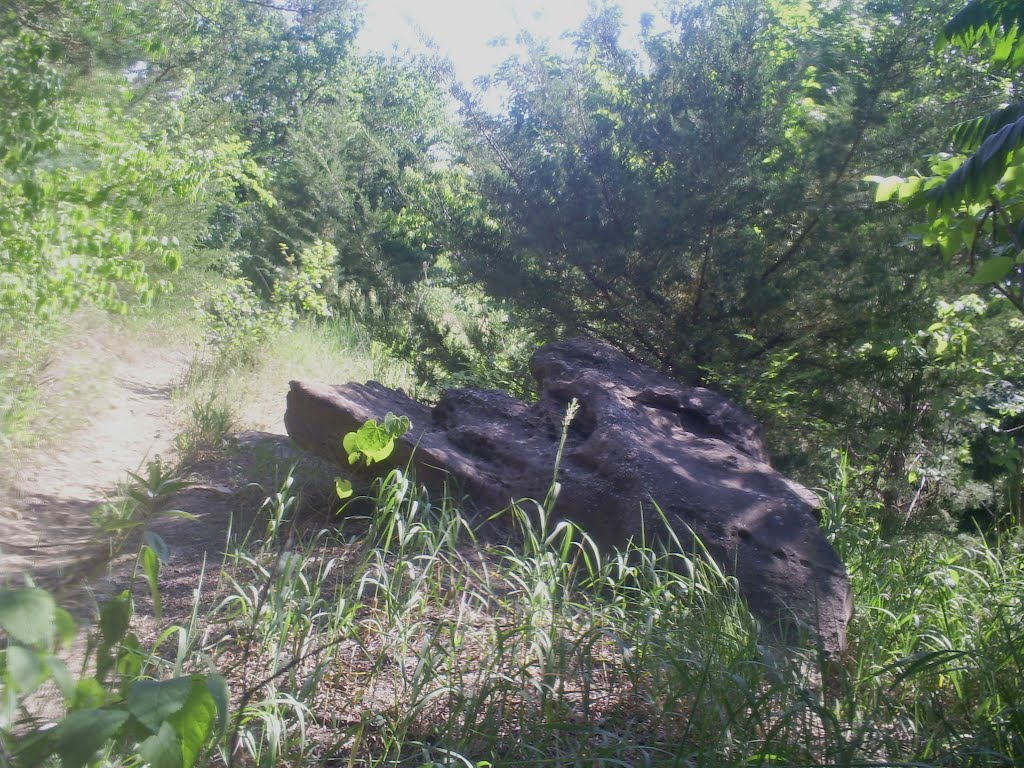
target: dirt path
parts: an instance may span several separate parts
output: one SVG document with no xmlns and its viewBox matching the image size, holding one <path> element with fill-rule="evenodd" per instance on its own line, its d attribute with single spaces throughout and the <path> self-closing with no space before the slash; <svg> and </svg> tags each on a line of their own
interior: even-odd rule
<svg viewBox="0 0 1024 768">
<path fill-rule="evenodd" d="M 171 457 L 176 429 L 171 393 L 182 381 L 192 355 L 187 348 L 150 349 L 80 339 L 71 351 L 86 360 L 88 370 L 109 371 L 109 384 L 97 387 L 98 396 L 78 396 L 70 391 L 76 420 L 82 423 L 63 440 L 56 438 L 48 449 L 40 451 L 23 462 L 13 486 L 0 502 L 0 579 L 29 571 L 46 582 L 70 577 L 88 549 L 95 546 L 95 532 L 89 517 L 91 511 L 117 491 L 118 484 L 126 479 L 126 471 L 138 471 L 157 456 Z M 65 371 L 53 374 L 59 378 Z"/>
</svg>

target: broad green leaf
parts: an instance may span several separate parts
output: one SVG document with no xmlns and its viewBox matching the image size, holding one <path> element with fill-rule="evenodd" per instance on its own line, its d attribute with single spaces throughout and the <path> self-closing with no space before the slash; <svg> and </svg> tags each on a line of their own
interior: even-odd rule
<svg viewBox="0 0 1024 768">
<path fill-rule="evenodd" d="M 128 713 L 121 710 L 89 709 L 71 712 L 56 727 L 54 733 L 54 744 L 56 753 L 60 756 L 62 768 L 79 768 L 91 762 L 96 752 L 106 744 L 129 717 Z"/>
<path fill-rule="evenodd" d="M 366 457 L 368 466 L 385 460 L 390 456 L 394 448 L 394 441 L 388 438 L 383 444 L 377 447 L 366 447 L 362 452 Z"/>
<path fill-rule="evenodd" d="M 77 634 L 77 625 L 72 615 L 64 609 L 58 606 L 55 614 L 57 634 L 62 646 L 69 646 Z"/>
<path fill-rule="evenodd" d="M 939 186 L 927 191 L 926 196 L 941 208 L 955 207 L 964 202 L 986 202 L 993 186 L 1004 176 L 1012 152 L 1024 144 L 1024 117 L 1021 117 L 986 138 L 979 148 L 971 155 Z"/>
<path fill-rule="evenodd" d="M 1008 275 L 1015 265 L 1014 259 L 1006 256 L 1002 256 L 989 259 L 981 264 L 972 278 L 971 282 L 975 284 L 980 284 L 995 283 L 1000 281 Z"/>
<path fill-rule="evenodd" d="M 406 416 L 396 416 L 393 412 L 388 412 L 385 417 L 384 422 L 384 429 L 388 436 L 394 439 L 398 439 L 411 429 L 411 420 Z"/>
<path fill-rule="evenodd" d="M 972 152 L 979 148 L 985 139 L 1005 126 L 1015 122 L 1024 116 L 1024 102 L 1017 102 L 996 110 L 986 115 L 963 122 L 953 128 L 950 135 L 950 142 L 961 152 Z"/>
<path fill-rule="evenodd" d="M 164 681 L 156 681 L 142 680 L 131 683 L 126 694 L 125 705 L 128 711 L 140 722 L 155 733 L 160 729 L 161 723 L 181 709 L 187 701 L 192 685 L 192 677 L 182 677 Z"/>
<path fill-rule="evenodd" d="M 370 419 L 360 430 L 347 433 L 343 439 L 343 447 L 346 452 L 351 454 L 360 452 L 360 446 L 362 439 L 360 432 L 367 429 L 371 424 L 375 426 L 376 422 Z"/>
<path fill-rule="evenodd" d="M 97 708 L 103 705 L 107 702 L 107 693 L 100 681 L 93 677 L 88 677 L 80 680 L 76 683 L 72 704 L 73 709 Z"/>
<path fill-rule="evenodd" d="M 385 460 L 392 452 L 394 448 L 394 440 L 385 427 L 371 419 L 354 432 L 349 432 L 343 439 L 343 447 L 349 455 L 349 463 L 354 463 L 361 458 L 365 458 L 367 466 Z"/>
<path fill-rule="evenodd" d="M 905 179 L 899 176 L 890 176 L 886 177 L 876 176 L 868 176 L 864 180 L 877 184 L 875 195 L 875 202 L 886 202 L 896 195 Z"/>
<path fill-rule="evenodd" d="M 962 231 L 958 228 L 948 230 L 939 235 L 936 240 L 942 254 L 947 260 L 952 258 L 960 249 L 963 243 Z"/>
<path fill-rule="evenodd" d="M 899 201 L 904 202 L 914 197 L 920 190 L 925 179 L 920 176 L 912 176 L 899 186 L 898 191 Z"/>
<path fill-rule="evenodd" d="M 214 729 L 214 725 L 218 718 L 218 705 L 203 677 L 195 676 L 192 680 L 192 685 L 189 696 L 183 708 L 168 720 L 179 736 L 184 766 L 192 766 L 195 762 Z"/>
<path fill-rule="evenodd" d="M 133 613 L 133 607 L 130 594 L 126 590 L 106 603 L 101 611 L 99 624 L 102 641 L 97 651 L 96 662 L 96 676 L 101 680 L 105 679 L 106 675 L 114 666 L 115 660 L 112 650 L 123 638 Z"/>
<path fill-rule="evenodd" d="M 170 550 L 164 539 L 152 531 L 148 530 L 143 534 L 143 539 L 146 545 L 150 547 L 156 554 L 161 564 L 169 563 L 170 557 Z"/>
<path fill-rule="evenodd" d="M 1013 34 L 1014 29 L 1024 27 L 1024 7 L 1019 3 L 1002 0 L 972 0 L 944 25 L 936 47 L 940 49 L 951 43 L 967 50 L 982 40 L 993 40 L 998 36 L 1002 35 L 1014 41 L 1018 35 Z M 1006 54 L 1001 54 L 1001 58 L 1005 60 Z"/>
<path fill-rule="evenodd" d="M 61 692 L 66 702 L 70 702 L 74 699 L 76 691 L 76 683 L 73 677 L 64 661 L 51 655 L 46 661 L 51 676 Z"/>
<path fill-rule="evenodd" d="M 36 690 L 45 678 L 45 666 L 39 653 L 31 649 L 16 645 L 11 645 L 6 650 L 7 656 L 6 661 L 7 675 L 13 687 L 21 694 L 29 694 Z"/>
<path fill-rule="evenodd" d="M 162 722 L 153 735 L 143 741 L 138 748 L 138 754 L 150 768 L 187 768 L 191 765 L 185 762 L 180 736 L 170 722 Z"/>
<path fill-rule="evenodd" d="M 130 593 L 126 590 L 107 602 L 101 611 L 99 624 L 104 643 L 107 647 L 111 647 L 121 640 L 128 628 L 133 612 Z"/>
<path fill-rule="evenodd" d="M 346 499 L 353 495 L 353 487 L 350 481 L 336 476 L 335 481 L 335 487 L 336 493 L 339 499 Z"/>
<path fill-rule="evenodd" d="M 116 664 L 118 672 L 123 679 L 135 679 L 139 677 L 147 653 L 134 633 L 129 631 L 121 642 Z"/>
<path fill-rule="evenodd" d="M 226 733 L 230 714 L 230 691 L 225 678 L 217 673 L 212 673 L 206 676 L 205 683 L 217 706 L 217 729 L 220 734 Z"/>
<path fill-rule="evenodd" d="M 18 739 L 14 751 L 14 766 L 41 766 L 46 765 L 46 759 L 55 751 L 54 736 L 54 730 L 37 730 L 31 731 Z"/>
<path fill-rule="evenodd" d="M 51 595 L 42 589 L 34 588 L 25 588 L 11 591 L 0 591 L 0 625 L 14 640 L 27 645 L 51 646 L 56 626 L 56 604 Z"/>
</svg>

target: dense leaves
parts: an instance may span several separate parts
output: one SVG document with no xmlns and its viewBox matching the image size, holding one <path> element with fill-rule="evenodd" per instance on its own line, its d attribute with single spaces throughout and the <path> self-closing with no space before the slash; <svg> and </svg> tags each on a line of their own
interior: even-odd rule
<svg viewBox="0 0 1024 768">
<path fill-rule="evenodd" d="M 487 79 L 503 106 L 493 110 L 438 62 L 355 55 L 352 47 L 360 13 L 354 2 L 50 2 L 17 0 L 0 41 L 2 172 L 0 176 L 0 328 L 15 332 L 86 302 L 123 312 L 179 283 L 194 287 L 211 345 L 242 361 L 300 316 L 323 322 L 355 316 L 411 367 L 426 390 L 464 382 L 528 391 L 525 357 L 537 340 L 581 332 L 599 337 L 681 379 L 725 389 L 764 420 L 778 461 L 812 481 L 839 444 L 850 448 L 895 521 L 950 501 L 966 506 L 967 445 L 995 422 L 972 407 L 997 381 L 1020 389 L 1012 335 L 1002 304 L 979 308 L 965 295 L 974 289 L 1021 309 L 1023 197 L 1018 184 L 1024 113 L 1006 98 L 1016 86 L 1018 28 L 1013 3 L 887 2 L 673 2 L 645 17 L 638 49 L 622 45 L 623 11 L 599 4 L 564 48 L 522 34 L 513 55 Z M 910 237 L 915 209 L 873 206 L 865 177 L 877 180 L 876 200 L 919 204 L 931 218 Z M 969 279 L 953 276 L 929 251 L 964 262 Z M 0 418 L 17 412 L 19 395 L 0 393 Z M 8 362 L 0 377 L 9 393 L 23 389 Z M 920 173 L 922 154 L 946 142 L 956 152 L 933 155 Z M 16 360 L 17 342 L 4 342 L 0 360 Z"/>
<path fill-rule="evenodd" d="M 915 229 L 923 245 L 937 247 L 947 262 L 963 264 L 976 291 L 977 317 L 987 319 L 989 337 L 1002 343 L 965 348 L 956 366 L 969 359 L 972 374 L 959 377 L 959 391 L 947 401 L 952 414 L 973 424 L 969 461 L 975 477 L 1005 484 L 995 507 L 1004 507 L 1010 520 L 1021 521 L 1024 448 L 1016 428 L 1022 412 L 1019 395 L 1024 387 L 1024 359 L 1021 355 L 1019 334 L 1024 325 L 1024 188 L 1020 150 L 1024 142 L 1024 110 L 1020 102 L 1012 102 L 954 127 L 947 138 L 953 152 L 933 154 L 929 161 L 930 173 L 880 179 L 876 199 L 884 202 L 894 198 L 925 209 L 929 220 Z M 992 79 L 1006 95 L 1015 93 L 1024 61 L 1020 40 L 1021 4 L 996 0 L 974 0 L 947 22 L 939 39 L 940 49 L 951 44 L 971 53 L 981 50 L 981 71 L 974 77 Z"/>
<path fill-rule="evenodd" d="M 934 90 L 943 88 L 933 56 L 935 4 L 716 3 L 672 4 L 670 14 L 651 22 L 640 53 L 619 46 L 620 20 L 615 10 L 599 11 L 574 38 L 575 54 L 559 54 L 542 41 L 524 40 L 525 53 L 508 61 L 493 79 L 508 92 L 506 113 L 490 115 L 464 90 L 456 89 L 475 143 L 466 151 L 473 185 L 484 203 L 455 210 L 462 217 L 451 230 L 462 273 L 521 308 L 545 337 L 584 332 L 609 340 L 632 355 L 686 380 L 726 388 L 770 426 L 775 449 L 790 469 L 798 469 L 817 452 L 807 446 L 849 441 L 865 462 L 878 461 L 881 475 L 905 489 L 903 462 L 908 437 L 918 434 L 923 405 L 936 382 L 923 375 L 917 363 L 858 352 L 866 345 L 885 350 L 932 321 L 934 300 L 946 288 L 927 276 L 940 270 L 923 253 L 909 252 L 899 244 L 912 220 L 896 210 L 882 217 L 865 196 L 864 172 L 911 161 L 944 131 Z"/>
</svg>

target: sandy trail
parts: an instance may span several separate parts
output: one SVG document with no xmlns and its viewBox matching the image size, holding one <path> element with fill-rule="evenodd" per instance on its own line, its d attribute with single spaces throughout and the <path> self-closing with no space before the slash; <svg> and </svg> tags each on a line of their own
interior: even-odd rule
<svg viewBox="0 0 1024 768">
<path fill-rule="evenodd" d="M 138 471 L 157 456 L 169 457 L 174 448 L 175 422 L 171 395 L 184 377 L 191 359 L 190 349 L 121 348 L 92 340 L 79 342 L 74 352 L 94 365 L 89 370 L 111 370 L 109 385 L 101 387 L 97 397 L 74 397 L 77 421 L 83 425 L 23 462 L 12 486 L 0 501 L 0 581 L 27 571 L 44 584 L 73 578 L 80 563 L 96 551 L 96 532 L 90 520 L 90 512 L 114 493 L 129 471 Z"/>
</svg>

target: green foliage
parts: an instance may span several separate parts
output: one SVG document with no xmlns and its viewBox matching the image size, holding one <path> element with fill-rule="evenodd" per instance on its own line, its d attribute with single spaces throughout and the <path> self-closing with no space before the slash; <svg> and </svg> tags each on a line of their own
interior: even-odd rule
<svg viewBox="0 0 1024 768">
<path fill-rule="evenodd" d="M 170 101 L 140 117 L 133 109 L 131 89 L 122 76 L 95 76 L 92 84 L 97 96 L 82 96 L 61 82 L 56 59 L 41 37 L 25 30 L 19 36 L 0 39 L 0 95 L 6 102 L 11 93 L 29 94 L 21 109 L 0 116 L 0 135 L 5 136 L 0 205 L 4 223 L 0 233 L 0 305 L 6 334 L 33 318 L 67 310 L 84 301 L 124 313 L 132 301 L 148 302 L 168 285 L 163 276 L 180 268 L 183 248 L 176 234 L 168 231 L 164 211 L 181 201 L 222 197 L 255 180 L 244 161 L 245 145 L 233 138 L 201 143 L 183 131 L 180 105 Z"/>
<path fill-rule="evenodd" d="M 915 239 L 927 248 L 939 252 L 947 264 L 960 264 L 977 292 L 975 317 L 962 326 L 954 346 L 946 335 L 954 306 L 965 306 L 966 298 L 939 307 L 939 319 L 921 333 L 927 337 L 938 331 L 933 369 L 958 379 L 960 391 L 948 392 L 936 403 L 961 429 L 952 433 L 960 451 L 959 465 L 971 465 L 974 478 L 995 479 L 985 471 L 994 456 L 1005 456 L 1005 491 L 993 507 L 1006 507 L 1012 520 L 1020 518 L 1020 471 L 1017 445 L 1002 434 L 1003 424 L 1016 414 L 997 415 L 985 405 L 999 389 L 1018 391 L 1024 362 L 1016 348 L 1024 306 L 1024 246 L 1021 238 L 1024 210 L 1020 150 L 1024 137 L 1024 120 L 1020 103 L 1003 103 L 996 110 L 956 125 L 948 136 L 955 152 L 931 155 L 928 173 L 907 176 L 871 177 L 877 183 L 876 202 L 896 201 L 926 211 L 927 220 L 913 229 Z M 1022 64 L 1018 22 L 1020 14 L 1019 4 L 979 0 L 968 4 L 947 23 L 939 39 L 940 49 L 953 44 L 967 51 L 979 49 L 999 99 L 1012 92 Z"/>
<path fill-rule="evenodd" d="M 990 56 L 996 64 L 1014 68 L 1024 65 L 1024 52 L 1021 48 L 1021 28 L 1024 23 L 1024 13 L 1018 3 L 1001 0 L 972 0 L 945 24 L 939 37 L 939 47 L 952 44 L 968 49 L 984 41 L 995 48 Z"/>
<path fill-rule="evenodd" d="M 412 424 L 407 416 L 398 416 L 388 411 L 382 423 L 378 424 L 376 420 L 370 419 L 357 430 L 346 434 L 343 440 L 343 447 L 348 455 L 349 463 L 354 465 L 365 459 L 365 466 L 369 467 L 376 463 L 386 461 L 394 451 L 396 441 L 411 429 Z M 351 482 L 340 477 L 335 479 L 335 489 L 337 496 L 341 499 L 349 498 L 354 493 Z"/>
<path fill-rule="evenodd" d="M 783 470 L 813 479 L 834 444 L 902 441 L 902 428 L 878 411 L 899 399 L 912 374 L 892 376 L 884 359 L 858 359 L 858 348 L 883 336 L 902 338 L 926 326 L 945 285 L 933 278 L 942 266 L 899 245 L 913 215 L 897 211 L 881 220 L 864 199 L 863 175 L 896 160 L 909 163 L 942 134 L 940 90 L 965 82 L 962 67 L 938 77 L 932 37 L 924 25 L 941 3 L 709 3 L 676 3 L 649 24 L 639 53 L 618 43 L 623 23 L 613 9 L 598 10 L 573 37 L 575 52 L 558 54 L 545 41 L 521 37 L 518 55 L 506 61 L 489 79 L 509 95 L 500 114 L 487 113 L 474 93 L 455 84 L 467 135 L 445 179 L 444 231 L 456 280 L 475 281 L 538 341 L 579 333 L 597 337 L 686 383 L 712 385 L 749 407 L 766 426 L 772 451 Z"/>
<path fill-rule="evenodd" d="M 137 641 L 127 632 L 131 609 L 127 592 L 109 604 L 122 609 L 116 619 L 108 608 L 104 610 L 98 635 L 90 636 L 90 647 L 97 650 L 97 675 L 76 680 L 53 653 L 58 626 L 70 626 L 62 641 L 68 644 L 77 632 L 67 614 L 61 623 L 54 620 L 53 597 L 39 589 L 1 592 L 6 609 L 13 602 L 32 602 L 39 613 L 20 618 L 21 625 L 41 634 L 32 642 L 10 633 L 16 644 L 7 645 L 0 662 L 5 670 L 5 685 L 9 698 L 0 728 L 0 739 L 10 744 L 17 765 L 39 765 L 50 755 L 58 756 L 63 766 L 84 766 L 94 764 L 97 753 L 112 748 L 120 755 L 134 755 L 154 766 L 189 768 L 196 765 L 212 739 L 221 733 L 217 723 L 225 721 L 227 704 L 224 679 L 216 674 L 179 677 L 162 681 L 141 679 L 129 660 Z M 62 694 L 67 711 L 54 728 L 25 729 L 14 716 L 22 701 L 48 679 L 54 680 Z M 117 678 L 107 681 L 107 675 L 117 669 Z M 12 725 L 20 726 L 17 731 L 10 730 Z"/>
<path fill-rule="evenodd" d="M 146 475 L 128 473 L 131 481 L 122 485 L 120 494 L 97 506 L 90 513 L 94 525 L 99 533 L 109 538 L 111 550 L 115 552 L 120 550 L 134 531 L 146 528 L 153 520 L 163 517 L 192 519 L 193 515 L 181 510 L 163 508 L 166 501 L 174 494 L 189 487 L 192 483 L 179 476 L 171 474 L 168 467 L 158 458 L 147 464 Z M 166 547 L 156 533 L 144 530 L 147 542 L 153 550 L 159 552 L 162 559 L 166 559 Z"/>
<path fill-rule="evenodd" d="M 988 138 L 998 133 L 1004 128 L 1010 125 L 1016 125 L 1019 119 L 1024 116 L 1024 104 L 1011 104 L 990 114 L 972 119 L 959 124 L 953 128 L 950 134 L 950 141 L 956 149 L 962 152 L 970 152 L 977 151 Z"/>
<path fill-rule="evenodd" d="M 27 588 L 21 590 L 5 592 L 0 597 L 0 625 L 15 641 L 25 645 L 52 645 L 54 628 L 56 624 L 56 606 L 51 596 L 44 591 L 36 588 Z"/>
<path fill-rule="evenodd" d="M 101 605 L 96 623 L 86 630 L 78 675 L 73 674 L 61 657 L 60 650 L 69 648 L 80 631 L 72 617 L 47 591 L 31 586 L 18 589 L 5 586 L 0 590 L 0 626 L 8 640 L 0 653 L 0 677 L 3 681 L 4 700 L 0 703 L 0 753 L 15 766 L 46 765 L 49 757 L 58 757 L 62 766 L 96 765 L 103 755 L 115 760 L 134 759 L 156 766 L 188 768 L 205 764 L 209 751 L 226 733 L 230 702 L 226 680 L 218 672 L 183 674 L 179 663 L 169 677 L 162 677 L 155 650 L 169 634 L 186 632 L 178 626 L 165 631 L 150 650 L 144 647 L 132 629 L 135 607 L 130 587 Z M 169 473 L 158 460 L 149 464 L 144 474 L 129 473 L 132 481 L 125 487 L 122 500 L 106 505 L 95 517 L 101 531 L 111 537 L 111 549 L 119 552 L 131 532 L 160 516 L 194 519 L 188 512 L 162 509 L 167 499 L 191 484 Z M 149 587 L 155 619 L 161 619 L 160 565 L 169 559 L 168 546 L 155 532 L 146 529 L 136 563 Z M 36 716 L 32 695 L 51 682 L 61 696 L 62 712 L 55 725 Z M 186 647 L 179 641 L 179 653 Z"/>
<path fill-rule="evenodd" d="M 135 757 L 153 766 L 189 768 L 199 764 L 214 740 L 223 737 L 228 716 L 229 699 L 225 679 L 217 673 L 177 676 L 162 681 L 144 676 L 144 651 L 130 627 L 135 608 L 128 590 L 103 605 L 97 626 L 89 629 L 81 676 L 76 678 L 57 654 L 61 647 L 69 647 L 79 631 L 74 620 L 45 590 L 30 587 L 0 590 L 0 628 L 6 632 L 9 640 L 0 652 L 0 672 L 4 685 L 4 700 L 0 704 L 0 749 L 18 765 L 43 765 L 49 756 L 59 757 L 61 766 L 93 766 L 101 753 Z M 61 694 L 64 712 L 54 727 L 34 720 L 26 702 L 44 683 L 51 681 Z M 160 602 L 155 551 L 144 545 L 138 558 L 149 580 L 158 619 Z"/>
<path fill-rule="evenodd" d="M 484 115 L 468 92 L 459 92 L 476 144 L 467 152 L 483 204 L 466 212 L 457 248 L 468 272 L 484 282 L 488 292 L 526 308 L 548 337 L 578 330 L 605 338 L 647 362 L 692 381 L 735 361 L 757 370 L 763 357 L 803 341 L 808 366 L 823 356 L 814 351 L 856 336 L 856 306 L 888 289 L 893 308 L 909 298 L 877 279 L 893 261 L 881 235 L 872 235 L 873 253 L 854 248 L 850 233 L 867 229 L 866 211 L 851 202 L 856 192 L 854 169 L 869 164 L 884 110 L 900 89 L 913 87 L 914 74 L 895 65 L 910 50 L 926 51 L 924 36 L 902 34 L 915 25 L 921 8 L 902 9 L 898 20 L 879 9 L 847 2 L 823 7 L 787 3 L 679 4 L 662 23 L 667 30 L 644 40 L 643 59 L 617 45 L 621 22 L 611 9 L 597 13 L 576 36 L 576 56 L 555 56 L 542 41 L 528 41 L 526 54 L 503 65 L 495 79 L 511 91 L 507 115 Z M 877 282 L 871 297 L 858 290 L 870 273 Z"/>
<path fill-rule="evenodd" d="M 239 628 L 208 651 L 232 658 L 250 652 L 263 692 L 242 700 L 237 747 L 253 763 L 317 765 L 334 749 L 352 761 L 480 764 L 559 762 L 674 765 L 682 755 L 695 764 L 720 767 L 740 764 L 851 765 L 883 761 L 904 764 L 969 763 L 981 754 L 986 764 L 1009 765 L 1020 759 L 1021 656 L 1016 602 L 1024 574 L 1020 545 L 948 538 L 892 540 L 881 537 L 874 508 L 863 506 L 852 488 L 865 470 L 843 459 L 826 493 L 826 530 L 850 566 L 858 609 L 850 630 L 851 653 L 827 664 L 812 651 L 767 645 L 727 576 L 712 563 L 634 543 L 619 553 L 599 551 L 582 530 L 548 516 L 543 505 L 524 501 L 508 512 L 520 534 L 507 544 L 489 546 L 473 537 L 473 524 L 446 498 L 432 499 L 408 473 L 395 469 L 379 480 L 365 519 L 349 515 L 334 529 L 295 525 L 290 503 L 304 489 L 289 481 L 268 502 L 278 523 L 234 554 L 228 568 L 230 595 L 213 613 Z M 308 725 L 323 719 L 335 726 L 321 731 Z"/>
<path fill-rule="evenodd" d="M 175 438 L 175 446 L 178 452 L 178 460 L 182 466 L 189 466 L 213 455 L 218 455 L 231 446 L 238 426 L 237 419 L 231 405 L 216 393 L 212 393 L 204 399 L 193 402 L 190 411 L 187 424 Z"/>
<path fill-rule="evenodd" d="M 329 243 L 337 250 L 335 269 L 342 309 L 357 317 L 393 353 L 413 367 L 420 382 L 430 388 L 468 382 L 522 389 L 530 334 L 509 317 L 509 308 L 489 299 L 470 276 L 457 274 L 448 235 L 452 209 L 474 204 L 461 169 L 450 170 L 455 128 L 443 105 L 444 96 L 427 70 L 400 61 L 370 57 L 353 59 L 323 93 L 324 99 L 304 110 L 285 140 L 290 162 L 280 168 L 272 188 L 279 205 L 256 212 L 239 228 L 237 246 L 249 254 L 242 267 L 256 287 L 272 281 L 283 262 L 281 254 L 267 250 L 267 244 L 282 241 L 294 250 L 311 241 Z M 277 304 L 269 286 L 261 291 Z"/>
<path fill-rule="evenodd" d="M 302 250 L 296 258 L 281 246 L 286 265 L 276 270 L 269 300 L 264 300 L 246 277 L 227 278 L 214 288 L 204 300 L 196 299 L 196 306 L 202 311 L 208 343 L 215 347 L 222 359 L 246 358 L 257 353 L 270 337 L 281 330 L 290 327 L 301 317 L 324 319 L 333 315 L 330 299 L 335 290 L 333 276 L 337 252 L 331 244 L 316 242 Z"/>
<path fill-rule="evenodd" d="M 948 262 L 960 255 L 973 284 L 990 287 L 1024 314 L 1024 246 L 1022 240 L 1024 213 L 1021 158 L 1017 155 L 1024 144 L 1024 107 L 1018 102 L 1013 102 L 953 127 L 948 140 L 956 152 L 932 155 L 929 173 L 906 177 L 870 178 L 879 184 L 875 201 L 888 201 L 894 197 L 913 206 L 926 207 L 930 221 L 916 230 L 924 246 L 937 246 Z M 973 0 L 946 24 L 939 38 L 939 48 L 952 44 L 967 51 L 983 47 L 982 56 L 989 62 L 993 79 L 1011 94 L 1024 62 L 1020 33 L 1021 10 L 1018 4 L 992 0 Z"/>
<path fill-rule="evenodd" d="M 346 434 L 343 441 L 343 446 L 348 455 L 350 464 L 355 464 L 364 459 L 367 467 L 386 460 L 394 450 L 396 440 L 406 433 L 412 426 L 408 417 L 395 415 L 389 412 L 380 425 L 374 419 L 370 419 L 357 430 Z"/>
<path fill-rule="evenodd" d="M 507 512 L 519 535 L 506 544 L 487 545 L 448 497 L 433 498 L 405 472 L 396 469 L 379 479 L 364 518 L 350 515 L 333 527 L 297 523 L 296 498 L 306 490 L 290 476 L 266 501 L 267 521 L 230 549 L 217 588 L 223 599 L 208 601 L 202 641 L 178 658 L 223 668 L 237 695 L 230 711 L 225 678 L 215 674 L 150 675 L 157 654 L 129 640 L 133 606 L 127 593 L 105 605 L 93 641 L 102 678 L 72 686 L 76 703 L 58 727 L 35 741 L 24 731 L 3 730 L 4 744 L 26 765 L 42 764 L 47 752 L 75 765 L 102 749 L 106 765 L 137 759 L 160 765 L 218 764 L 232 759 L 262 765 L 322 765 L 327 753 L 355 762 L 445 763 L 457 755 L 461 765 L 555 762 L 674 765 L 682 754 L 695 765 L 851 765 L 878 762 L 922 764 L 1019 763 L 1024 659 L 1020 644 L 1019 594 L 1024 584 L 1024 551 L 1011 539 L 990 545 L 973 538 L 884 539 L 873 506 L 863 506 L 853 488 L 865 470 L 842 457 L 824 495 L 826 531 L 850 567 L 856 603 L 848 656 L 826 663 L 811 649 L 767 645 L 729 578 L 712 562 L 650 547 L 642 540 L 613 553 L 597 549 L 584 531 L 549 516 L 544 505 L 524 501 Z M 37 666 L 16 658 L 17 679 L 32 680 Z M 0 609 L 0 625 L 23 625 Z"/>
</svg>

